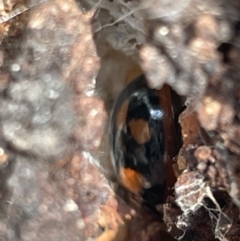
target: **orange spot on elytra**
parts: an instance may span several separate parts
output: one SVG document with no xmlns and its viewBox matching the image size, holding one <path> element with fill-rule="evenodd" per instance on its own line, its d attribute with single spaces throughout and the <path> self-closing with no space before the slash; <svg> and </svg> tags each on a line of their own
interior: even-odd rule
<svg viewBox="0 0 240 241">
<path fill-rule="evenodd" d="M 139 144 L 143 144 L 149 141 L 151 137 L 151 131 L 150 131 L 148 123 L 143 119 L 138 119 L 136 120 L 134 119 L 129 122 L 129 126 L 131 131 L 131 133 L 133 137 L 137 142 Z"/>
<path fill-rule="evenodd" d="M 138 172 L 130 168 L 121 168 L 120 171 L 120 177 L 123 185 L 132 192 L 138 195 L 143 187 L 143 176 Z"/>
</svg>

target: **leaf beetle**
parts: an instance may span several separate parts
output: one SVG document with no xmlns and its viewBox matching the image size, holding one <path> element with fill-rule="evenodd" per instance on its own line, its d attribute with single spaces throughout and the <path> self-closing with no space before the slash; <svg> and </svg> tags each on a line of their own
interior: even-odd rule
<svg viewBox="0 0 240 241">
<path fill-rule="evenodd" d="M 111 155 L 111 159 L 117 176 L 120 183 L 129 191 L 134 194 L 141 196 L 144 203 L 153 208 L 158 204 L 163 203 L 168 192 L 166 188 L 173 186 L 175 180 L 172 168 L 172 159 L 177 152 L 177 146 L 172 144 L 176 139 L 176 135 L 174 117 L 174 112 L 171 104 L 167 103 L 170 95 L 166 98 L 166 91 L 151 89 L 147 86 L 145 75 L 141 75 L 130 83 L 120 94 L 114 106 L 110 122 L 110 131 L 109 135 Z M 168 95 L 170 89 L 168 86 L 167 89 Z M 167 177 L 171 174 L 171 178 Z"/>
</svg>

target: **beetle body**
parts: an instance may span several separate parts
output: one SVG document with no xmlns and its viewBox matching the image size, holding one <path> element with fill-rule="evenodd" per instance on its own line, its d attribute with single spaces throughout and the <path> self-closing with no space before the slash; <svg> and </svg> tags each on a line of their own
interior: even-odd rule
<svg viewBox="0 0 240 241">
<path fill-rule="evenodd" d="M 144 76 L 140 76 L 126 87 L 119 96 L 115 104 L 111 118 L 110 133 L 110 139 L 111 157 L 116 173 L 121 184 L 131 192 L 142 196 L 144 201 L 152 207 L 163 202 L 166 182 L 167 164 L 166 145 L 165 141 L 166 135 L 164 128 L 165 113 L 161 106 L 159 95 L 159 91 L 148 88 L 146 81 Z"/>
</svg>

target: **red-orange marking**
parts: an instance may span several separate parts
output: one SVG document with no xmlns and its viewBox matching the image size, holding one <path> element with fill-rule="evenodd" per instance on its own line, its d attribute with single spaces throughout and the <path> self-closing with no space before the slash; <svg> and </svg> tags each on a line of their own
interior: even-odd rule
<svg viewBox="0 0 240 241">
<path fill-rule="evenodd" d="M 138 195 L 142 189 L 143 187 L 143 176 L 138 172 L 130 168 L 121 168 L 120 171 L 120 176 L 122 184 L 130 191 Z"/>
</svg>

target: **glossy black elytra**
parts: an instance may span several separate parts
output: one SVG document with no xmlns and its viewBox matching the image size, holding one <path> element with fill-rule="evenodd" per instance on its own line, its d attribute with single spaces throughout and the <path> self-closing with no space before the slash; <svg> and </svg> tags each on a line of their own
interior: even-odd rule
<svg viewBox="0 0 240 241">
<path fill-rule="evenodd" d="M 165 121 L 166 121 L 165 111 L 162 107 L 161 103 L 161 98 L 159 98 L 159 91 L 148 88 L 146 81 L 144 76 L 140 76 L 126 87 L 119 96 L 115 104 L 111 118 L 110 133 L 110 140 L 111 156 L 114 167 L 121 184 L 131 192 L 142 196 L 144 201 L 151 207 L 163 202 L 166 183 L 167 171 L 167 160 L 166 129 Z"/>
</svg>

